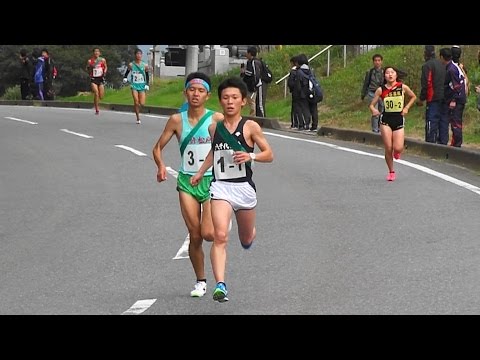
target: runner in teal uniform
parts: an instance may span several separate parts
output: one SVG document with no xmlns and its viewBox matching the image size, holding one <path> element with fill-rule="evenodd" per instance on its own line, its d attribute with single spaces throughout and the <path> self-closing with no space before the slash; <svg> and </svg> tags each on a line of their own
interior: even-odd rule
<svg viewBox="0 0 480 360">
<path fill-rule="evenodd" d="M 123 82 L 125 83 L 130 82 L 131 91 L 134 102 L 134 108 L 136 116 L 136 123 L 141 125 L 140 117 L 140 113 L 141 109 L 145 104 L 146 97 L 146 93 L 149 89 L 149 69 L 148 65 L 144 62 L 142 60 L 143 53 L 141 49 L 135 49 L 135 61 L 129 64 L 124 76 Z"/>
</svg>

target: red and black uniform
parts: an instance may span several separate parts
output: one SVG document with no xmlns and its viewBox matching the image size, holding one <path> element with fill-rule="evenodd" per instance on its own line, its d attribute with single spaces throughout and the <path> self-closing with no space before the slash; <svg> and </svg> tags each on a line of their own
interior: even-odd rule
<svg viewBox="0 0 480 360">
<path fill-rule="evenodd" d="M 401 114 L 403 110 L 404 106 L 404 96 L 403 87 L 401 82 L 396 82 L 391 88 L 387 88 L 385 84 L 381 86 L 382 91 L 381 96 L 383 100 L 384 104 L 384 109 L 381 115 L 380 120 L 380 124 L 386 125 L 390 127 L 394 131 L 404 128 L 404 116 Z"/>
<path fill-rule="evenodd" d="M 100 57 L 96 58 L 92 57 L 92 58 L 88 60 L 90 78 L 92 83 L 94 83 L 97 85 L 102 85 L 105 83 L 106 69 L 104 58 Z"/>
</svg>

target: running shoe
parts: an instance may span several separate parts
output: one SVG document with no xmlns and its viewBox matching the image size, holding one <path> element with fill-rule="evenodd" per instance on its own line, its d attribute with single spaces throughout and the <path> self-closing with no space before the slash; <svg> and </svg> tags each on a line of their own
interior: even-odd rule
<svg viewBox="0 0 480 360">
<path fill-rule="evenodd" d="M 393 155 L 394 158 L 398 160 L 399 158 L 400 160 L 401 154 L 400 153 L 394 152 Z"/>
<path fill-rule="evenodd" d="M 227 294 L 228 293 L 226 287 L 225 283 L 221 282 L 218 282 L 214 290 L 213 295 L 213 300 L 220 302 L 224 302 L 228 301 Z"/>
<path fill-rule="evenodd" d="M 396 178 L 395 171 L 391 171 L 387 176 L 387 181 L 394 181 Z"/>
<path fill-rule="evenodd" d="M 240 241 L 242 248 L 246 250 L 250 249 L 251 245 L 252 247 L 253 241 L 249 244 L 248 245 L 243 243 Z"/>
<path fill-rule="evenodd" d="M 99 115 L 99 110 L 96 110 L 95 113 L 95 115 Z"/>
<path fill-rule="evenodd" d="M 141 124 L 141 122 L 142 121 L 138 120 L 137 119 L 136 124 Z"/>
<path fill-rule="evenodd" d="M 194 286 L 194 290 L 192 290 L 190 294 L 192 298 L 193 297 L 200 297 L 204 296 L 206 292 L 207 286 L 206 282 L 202 281 L 198 281 Z"/>
</svg>

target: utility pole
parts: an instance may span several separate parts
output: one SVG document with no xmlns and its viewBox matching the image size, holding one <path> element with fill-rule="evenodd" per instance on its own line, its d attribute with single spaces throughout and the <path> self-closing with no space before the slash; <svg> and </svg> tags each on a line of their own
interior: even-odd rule
<svg viewBox="0 0 480 360">
<path fill-rule="evenodd" d="M 185 75 L 186 77 L 189 73 L 193 72 L 198 71 L 198 63 L 199 45 L 187 45 L 186 54 Z"/>
</svg>

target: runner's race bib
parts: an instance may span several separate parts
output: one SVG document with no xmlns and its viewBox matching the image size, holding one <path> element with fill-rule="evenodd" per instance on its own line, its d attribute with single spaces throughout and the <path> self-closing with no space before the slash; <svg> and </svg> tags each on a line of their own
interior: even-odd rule
<svg viewBox="0 0 480 360">
<path fill-rule="evenodd" d="M 100 67 L 97 67 L 93 68 L 93 77 L 101 77 L 103 74 L 103 68 L 99 66 Z"/>
<path fill-rule="evenodd" d="M 138 71 L 132 71 L 132 82 L 136 84 L 141 83 L 145 83 L 144 77 L 142 72 Z"/>
<path fill-rule="evenodd" d="M 211 144 L 207 143 L 208 144 L 191 144 L 187 145 L 183 154 L 183 169 L 188 172 L 198 172 L 198 171 L 204 162 L 207 155 L 211 148 Z M 211 168 L 207 170 L 208 172 Z"/>
<path fill-rule="evenodd" d="M 234 179 L 244 177 L 246 176 L 246 163 L 239 164 L 235 164 L 233 160 L 233 156 L 234 150 L 230 149 L 228 150 L 218 150 L 214 151 L 214 161 L 213 165 L 215 170 L 215 178 L 219 180 Z"/>
<path fill-rule="evenodd" d="M 400 112 L 403 110 L 404 104 L 404 99 L 403 92 L 400 90 L 394 90 L 388 94 L 384 99 L 385 112 Z"/>
</svg>

